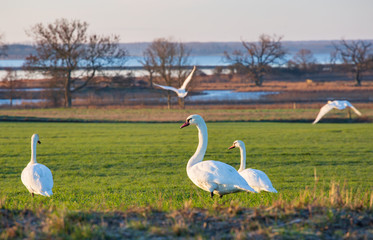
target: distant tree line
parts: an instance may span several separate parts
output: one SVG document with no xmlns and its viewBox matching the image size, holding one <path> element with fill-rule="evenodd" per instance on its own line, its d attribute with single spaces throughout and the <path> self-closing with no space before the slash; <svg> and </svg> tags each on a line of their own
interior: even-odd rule
<svg viewBox="0 0 373 240">
<path fill-rule="evenodd" d="M 125 68 L 125 63 L 129 55 L 119 42 L 119 37 L 115 35 L 111 36 L 102 36 L 95 34 L 88 34 L 88 23 L 77 20 L 58 19 L 54 22 L 47 24 L 38 23 L 26 32 L 32 37 L 35 43 L 33 52 L 26 58 L 25 69 L 40 72 L 51 79 L 51 86 L 63 89 L 64 107 L 72 107 L 72 94 L 87 87 L 99 74 L 104 75 L 103 70 L 108 66 L 114 65 Z M 283 46 L 282 36 L 262 34 L 256 42 L 241 41 L 241 47 L 234 49 L 230 48 L 222 53 L 232 73 L 244 75 L 258 86 L 263 84 L 264 76 L 277 66 L 284 66 L 302 73 L 312 72 L 316 69 L 317 63 L 312 51 L 308 49 L 301 49 L 290 59 L 285 59 L 289 51 Z M 180 87 L 189 71 L 186 66 L 189 66 L 191 49 L 187 47 L 185 43 L 175 41 L 172 39 L 160 38 L 155 40 L 144 49 L 141 63 L 148 74 L 150 88 L 154 82 L 175 87 Z M 372 42 L 360 40 L 352 41 L 341 40 L 333 43 L 334 50 L 331 54 L 330 62 L 334 65 L 337 60 L 349 71 L 354 73 L 356 85 L 361 85 L 363 72 L 373 68 Z M 7 55 L 7 46 L 0 34 L 0 57 Z M 169 108 L 171 104 L 171 94 L 167 91 L 167 101 Z M 178 104 L 183 105 L 182 100 Z"/>
</svg>

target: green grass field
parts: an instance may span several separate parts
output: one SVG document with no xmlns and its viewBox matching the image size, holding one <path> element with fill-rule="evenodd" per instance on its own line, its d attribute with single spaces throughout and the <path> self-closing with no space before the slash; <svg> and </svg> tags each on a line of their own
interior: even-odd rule
<svg viewBox="0 0 373 240">
<path fill-rule="evenodd" d="M 301 191 L 314 186 L 314 174 L 315 168 L 318 179 L 318 189 L 322 191 L 327 190 L 332 182 L 347 184 L 355 197 L 372 191 L 373 179 L 373 148 L 373 124 L 319 124 L 314 126 L 307 123 L 207 123 L 209 135 L 209 143 L 205 159 L 219 160 L 239 168 L 239 153 L 237 149 L 227 150 L 234 140 L 240 139 L 246 143 L 247 153 L 247 167 L 259 169 L 267 173 L 279 194 L 266 193 L 254 194 L 240 193 L 227 195 L 220 199 L 211 200 L 208 193 L 196 187 L 188 178 L 186 172 L 186 163 L 197 147 L 197 130 L 194 125 L 184 129 L 178 129 L 182 123 L 22 123 L 13 123 L 1 122 L 0 127 L 0 197 L 2 207 L 7 209 L 42 208 L 56 207 L 72 210 L 122 210 L 137 206 L 153 206 L 163 210 L 181 209 L 188 200 L 193 207 L 206 207 L 217 203 L 227 207 L 233 201 L 239 202 L 241 206 L 248 207 L 270 206 L 275 200 L 282 199 L 288 201 L 298 198 Z M 37 160 L 51 169 L 54 179 L 53 195 L 50 199 L 38 195 L 33 199 L 21 182 L 20 176 L 23 169 L 30 160 L 30 138 L 33 133 L 38 133 L 42 144 L 37 146 Z"/>
</svg>

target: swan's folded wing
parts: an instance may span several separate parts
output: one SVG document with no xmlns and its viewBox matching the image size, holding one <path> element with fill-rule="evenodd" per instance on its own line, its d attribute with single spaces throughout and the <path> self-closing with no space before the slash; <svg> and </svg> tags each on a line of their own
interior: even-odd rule
<svg viewBox="0 0 373 240">
<path fill-rule="evenodd" d="M 170 90 L 176 92 L 178 92 L 178 89 L 174 88 L 175 87 L 161 85 L 157 84 L 154 83 L 154 85 L 161 88 L 166 90 Z"/>
<path fill-rule="evenodd" d="M 21 176 L 21 180 L 23 184 L 27 187 L 28 183 L 29 176 L 28 175 L 27 167 L 22 171 Z"/>
<path fill-rule="evenodd" d="M 51 190 L 53 187 L 53 177 L 51 172 L 49 168 L 44 165 L 40 164 L 36 164 L 38 165 L 33 166 L 33 178 L 32 187 L 35 191 L 39 192 L 43 192 Z"/>
<path fill-rule="evenodd" d="M 333 104 L 327 104 L 323 106 L 320 110 L 320 111 L 317 116 L 313 123 L 314 124 L 315 124 L 327 113 L 334 108 Z"/>
<path fill-rule="evenodd" d="M 262 189 L 268 191 L 272 189 L 273 189 L 272 183 L 271 182 L 269 178 L 263 171 L 259 170 L 255 170 L 259 180 L 259 184 Z"/>
<path fill-rule="evenodd" d="M 191 80 L 194 73 L 196 69 L 195 65 L 192 71 L 185 80 L 183 84 L 180 89 L 184 89 L 184 91 Z"/>
<path fill-rule="evenodd" d="M 255 169 L 246 169 L 238 173 L 242 174 L 241 175 L 254 190 L 260 191 L 264 190 L 265 191 L 273 192 L 277 193 L 277 190 L 273 188 L 272 184 L 269 178 L 263 171 Z"/>
<path fill-rule="evenodd" d="M 207 161 L 203 161 L 193 166 L 193 170 L 195 174 L 198 174 L 200 178 L 204 178 L 207 181 L 216 182 L 214 183 L 221 184 L 228 184 L 235 185 L 240 182 L 244 180 L 233 167 L 229 165 L 222 162 L 209 160 Z"/>
</svg>

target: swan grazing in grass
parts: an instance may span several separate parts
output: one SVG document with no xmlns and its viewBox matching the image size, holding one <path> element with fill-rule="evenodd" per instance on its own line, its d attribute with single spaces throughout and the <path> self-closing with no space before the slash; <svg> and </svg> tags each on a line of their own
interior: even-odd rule
<svg viewBox="0 0 373 240">
<path fill-rule="evenodd" d="M 21 178 L 22 182 L 34 198 L 34 194 L 38 194 L 49 197 L 53 194 L 52 190 L 53 184 L 53 179 L 52 174 L 49 168 L 42 164 L 37 163 L 36 158 L 36 147 L 37 143 L 41 144 L 40 143 L 38 134 L 33 134 L 31 141 L 31 159 L 26 168 L 22 171 Z"/>
<path fill-rule="evenodd" d="M 357 115 L 361 116 L 361 114 L 349 101 L 345 100 L 337 100 L 333 101 L 328 101 L 328 103 L 321 108 L 320 111 L 317 116 L 313 123 L 314 124 L 315 124 L 326 114 L 331 110 L 334 108 L 337 109 L 342 110 L 346 108 L 346 107 L 350 107 Z"/>
<path fill-rule="evenodd" d="M 180 98 L 185 98 L 187 96 L 188 92 L 187 93 L 186 88 L 188 84 L 191 80 L 194 73 L 196 69 L 196 67 L 194 66 L 192 71 L 185 80 L 182 86 L 178 89 L 170 86 L 166 86 L 157 84 L 154 83 L 154 85 L 163 89 L 168 90 L 174 91 L 178 96 Z"/>
<path fill-rule="evenodd" d="M 277 190 L 273 187 L 271 182 L 267 175 L 262 171 L 254 169 L 249 169 L 251 168 L 246 169 L 246 151 L 245 144 L 240 140 L 236 140 L 233 144 L 229 149 L 236 148 L 236 147 L 240 149 L 241 158 L 241 162 L 240 167 L 238 171 L 239 173 L 254 190 L 258 192 L 263 191 L 272 192 L 277 193 Z"/>
<path fill-rule="evenodd" d="M 198 115 L 192 115 L 187 118 L 186 122 L 179 128 L 183 128 L 192 124 L 196 125 L 198 130 L 199 142 L 197 149 L 193 156 L 189 160 L 187 166 L 187 174 L 193 183 L 202 189 L 209 192 L 212 198 L 215 193 L 221 197 L 226 194 L 242 191 L 251 192 L 257 192 L 252 188 L 251 188 L 236 170 L 231 166 L 222 162 L 210 160 L 206 161 L 202 161 L 204 157 L 207 148 L 208 140 L 207 127 L 202 117 Z"/>
</svg>

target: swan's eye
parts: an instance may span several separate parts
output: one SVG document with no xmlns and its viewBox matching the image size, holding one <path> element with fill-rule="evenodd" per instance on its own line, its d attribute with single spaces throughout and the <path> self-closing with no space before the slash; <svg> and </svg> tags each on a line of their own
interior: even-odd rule
<svg viewBox="0 0 373 240">
<path fill-rule="evenodd" d="M 191 119 L 192 118 L 188 119 L 187 120 L 188 124 L 189 123 Z"/>
</svg>

